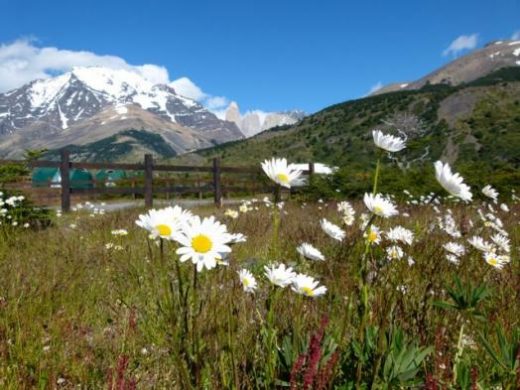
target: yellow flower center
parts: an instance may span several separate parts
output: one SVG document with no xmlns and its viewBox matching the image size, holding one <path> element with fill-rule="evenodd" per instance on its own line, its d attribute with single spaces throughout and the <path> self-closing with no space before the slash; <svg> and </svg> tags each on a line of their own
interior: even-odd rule
<svg viewBox="0 0 520 390">
<path fill-rule="evenodd" d="M 248 278 L 244 278 L 242 281 L 243 285 L 246 287 L 248 287 L 250 284 L 250 282 Z"/>
<path fill-rule="evenodd" d="M 489 258 L 488 261 L 489 264 L 493 266 L 496 266 L 498 264 L 498 260 L 495 258 Z"/>
<path fill-rule="evenodd" d="M 309 296 L 313 296 L 314 294 L 314 293 L 313 289 L 307 286 L 306 287 L 302 287 L 302 289 L 301 289 L 304 294 L 304 295 Z"/>
<path fill-rule="evenodd" d="M 192 238 L 192 247 L 196 252 L 201 253 L 206 253 L 210 251 L 213 245 L 211 240 L 208 236 L 201 234 L 198 235 Z"/>
<path fill-rule="evenodd" d="M 167 237 L 171 235 L 172 231 L 171 227 L 167 225 L 163 224 L 158 224 L 160 225 L 156 225 L 155 228 L 158 233 L 161 237 Z"/>
<path fill-rule="evenodd" d="M 377 205 L 375 206 L 374 207 L 374 213 L 378 215 L 382 214 L 383 212 L 383 208 L 381 206 Z"/>
<path fill-rule="evenodd" d="M 376 241 L 378 237 L 377 232 L 373 231 L 370 231 L 368 235 L 368 239 L 371 243 Z"/>
<path fill-rule="evenodd" d="M 284 184 L 288 184 L 289 182 L 289 176 L 284 173 L 278 173 L 276 176 L 279 181 Z"/>
</svg>

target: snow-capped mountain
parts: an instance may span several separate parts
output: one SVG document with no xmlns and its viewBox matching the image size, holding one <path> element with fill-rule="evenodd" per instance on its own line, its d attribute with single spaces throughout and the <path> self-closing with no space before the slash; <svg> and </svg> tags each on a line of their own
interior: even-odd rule
<svg viewBox="0 0 520 390">
<path fill-rule="evenodd" d="M 491 42 L 482 48 L 448 63 L 440 68 L 413 82 L 398 83 L 394 83 L 387 85 L 373 93 L 374 95 L 401 90 L 413 90 L 418 89 L 428 84 L 444 84 L 457 85 L 470 82 L 486 75 L 501 68 L 508 67 L 520 66 L 520 40 L 505 40 Z"/>
<path fill-rule="evenodd" d="M 250 137 L 262 131 L 278 126 L 295 124 L 306 115 L 301 111 L 296 110 L 284 112 L 275 112 L 267 113 L 260 111 L 251 111 L 242 115 L 240 112 L 240 108 L 236 102 L 231 102 L 228 107 L 225 113 L 225 121 L 234 122 L 246 137 Z"/>
<path fill-rule="evenodd" d="M 197 141 L 172 145 L 177 152 L 181 153 L 185 151 L 243 138 L 243 134 L 234 123 L 222 120 L 195 101 L 177 94 L 173 88 L 167 85 L 151 83 L 140 75 L 128 70 L 117 70 L 100 67 L 81 67 L 52 78 L 34 81 L 14 90 L 0 94 L 0 154 L 12 156 L 19 154 L 21 150 L 34 145 L 41 147 L 53 148 L 67 146 L 57 141 L 63 138 L 72 143 L 97 141 L 100 137 L 113 135 L 113 130 L 145 130 L 150 132 L 165 131 L 190 134 L 188 138 Z M 104 131 L 93 130 L 96 126 Z"/>
</svg>

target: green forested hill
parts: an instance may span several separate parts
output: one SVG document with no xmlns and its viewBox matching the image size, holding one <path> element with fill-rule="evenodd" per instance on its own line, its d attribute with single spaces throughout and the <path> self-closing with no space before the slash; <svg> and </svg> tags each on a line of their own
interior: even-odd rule
<svg viewBox="0 0 520 390">
<path fill-rule="evenodd" d="M 490 182 L 501 179 L 501 175 L 518 180 L 516 173 L 520 164 L 520 67 L 503 69 L 471 83 L 454 87 L 446 85 L 428 85 L 418 90 L 393 92 L 341 103 L 327 108 L 306 118 L 296 125 L 272 129 L 247 140 L 233 142 L 179 157 L 182 161 L 201 162 L 219 155 L 225 164 L 251 165 L 271 156 L 283 156 L 294 162 L 318 161 L 338 166 L 352 173 L 362 173 L 370 170 L 375 160 L 376 151 L 371 140 L 371 129 L 381 128 L 391 132 L 397 127 L 403 129 L 409 136 L 408 149 L 398 154 L 399 161 L 386 159 L 386 164 L 396 164 L 406 173 L 430 169 L 432 162 L 440 158 L 452 163 L 461 170 L 481 181 L 489 179 L 480 174 L 486 172 L 498 176 L 489 178 Z"/>
</svg>

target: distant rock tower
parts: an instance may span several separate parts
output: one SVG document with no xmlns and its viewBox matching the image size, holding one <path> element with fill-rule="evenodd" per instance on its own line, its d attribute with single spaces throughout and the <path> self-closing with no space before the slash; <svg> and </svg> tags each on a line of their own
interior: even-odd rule
<svg viewBox="0 0 520 390">
<path fill-rule="evenodd" d="M 225 120 L 235 123 L 240 130 L 241 126 L 241 117 L 239 107 L 237 103 L 233 101 L 229 105 L 226 111 L 225 116 Z"/>
</svg>

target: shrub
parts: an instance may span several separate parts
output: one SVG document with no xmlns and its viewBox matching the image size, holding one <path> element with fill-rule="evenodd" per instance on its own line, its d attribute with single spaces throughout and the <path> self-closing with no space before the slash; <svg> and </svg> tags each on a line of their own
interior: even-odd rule
<svg viewBox="0 0 520 390">
<path fill-rule="evenodd" d="M 9 226 L 11 227 L 40 228 L 49 226 L 51 222 L 50 215 L 50 210 L 38 207 L 37 207 L 23 195 L 9 192 L 5 189 L 0 192 L 0 223 L 4 230 Z"/>
</svg>

